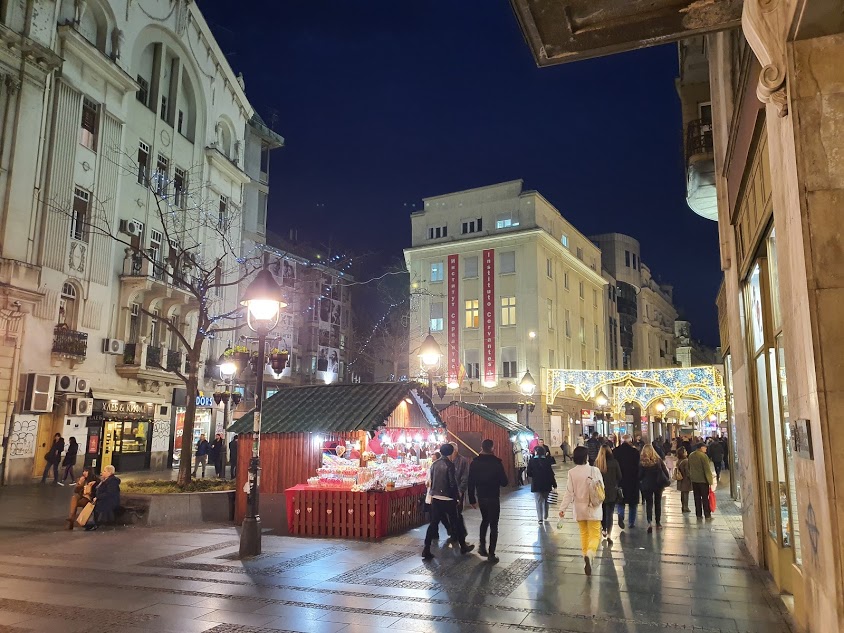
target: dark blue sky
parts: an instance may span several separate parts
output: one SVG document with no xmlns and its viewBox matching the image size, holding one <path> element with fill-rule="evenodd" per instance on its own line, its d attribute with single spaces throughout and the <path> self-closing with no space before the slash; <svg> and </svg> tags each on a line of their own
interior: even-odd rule
<svg viewBox="0 0 844 633">
<path fill-rule="evenodd" d="M 677 47 L 667 46 L 539 70 L 535 65 L 507 0 L 388 0 L 348 2 L 321 0 L 251 0 L 234 12 L 231 0 L 200 0 L 200 5 L 231 66 L 245 77 L 247 94 L 259 113 L 285 137 L 287 146 L 273 154 L 271 171 L 270 228 L 283 233 L 298 227 L 300 237 L 356 252 L 378 252 L 369 262 L 370 269 L 395 258 L 409 242 L 409 212 L 430 196 L 522 177 L 527 188 L 538 190 L 585 234 L 616 231 L 635 236 L 642 244 L 642 258 L 657 276 L 675 285 L 675 301 L 693 323 L 693 335 L 716 346 L 717 318 L 714 302 L 720 280 L 716 223 L 698 217 L 686 206 L 680 110 L 674 82 L 677 72 Z"/>
</svg>

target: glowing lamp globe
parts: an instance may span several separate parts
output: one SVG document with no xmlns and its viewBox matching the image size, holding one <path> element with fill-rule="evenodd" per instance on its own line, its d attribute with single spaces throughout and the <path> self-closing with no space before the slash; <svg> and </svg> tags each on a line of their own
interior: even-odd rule
<svg viewBox="0 0 844 633">
<path fill-rule="evenodd" d="M 270 272 L 263 268 L 256 275 L 244 292 L 241 304 L 247 308 L 247 319 L 249 327 L 256 332 L 268 332 L 274 328 L 278 322 L 280 310 L 288 305 L 283 300 L 281 289 Z"/>
<path fill-rule="evenodd" d="M 442 352 L 440 346 L 430 333 L 420 346 L 419 357 L 422 368 L 427 371 L 432 371 L 438 367 L 442 357 Z"/>
<path fill-rule="evenodd" d="M 525 396 L 529 397 L 533 395 L 536 389 L 536 384 L 529 371 L 526 372 L 521 380 L 519 385 L 521 393 Z"/>
</svg>

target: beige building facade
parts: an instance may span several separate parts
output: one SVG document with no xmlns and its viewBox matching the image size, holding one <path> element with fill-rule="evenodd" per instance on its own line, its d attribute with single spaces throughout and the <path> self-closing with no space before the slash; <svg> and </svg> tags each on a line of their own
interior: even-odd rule
<svg viewBox="0 0 844 633">
<path fill-rule="evenodd" d="M 564 219 L 558 210 L 537 192 L 524 190 L 522 181 L 514 181 L 425 199 L 423 209 L 411 215 L 412 246 L 404 252 L 412 290 L 420 296 L 410 315 L 410 374 L 419 374 L 418 347 L 430 330 L 445 355 L 436 379 L 449 387 L 445 399 L 480 402 L 525 422 L 525 412 L 519 413 L 519 384 L 526 371 L 530 371 L 537 385 L 534 413 L 530 415 L 530 425 L 553 446 L 558 446 L 564 433 L 572 433 L 571 421 L 578 419 L 583 400 L 560 397 L 557 402 L 547 402 L 543 393 L 547 368 L 607 369 L 605 294 L 608 282 L 601 276 L 599 249 Z"/>
</svg>

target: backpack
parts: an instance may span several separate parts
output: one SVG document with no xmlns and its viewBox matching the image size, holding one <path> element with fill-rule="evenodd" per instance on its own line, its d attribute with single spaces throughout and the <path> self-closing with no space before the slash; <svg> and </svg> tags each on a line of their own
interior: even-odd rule
<svg viewBox="0 0 844 633">
<path fill-rule="evenodd" d="M 602 505 L 606 497 L 603 482 L 599 479 L 592 476 L 588 477 L 589 485 L 589 506 L 594 508 Z M 592 470 L 597 470 L 594 466 Z"/>
</svg>

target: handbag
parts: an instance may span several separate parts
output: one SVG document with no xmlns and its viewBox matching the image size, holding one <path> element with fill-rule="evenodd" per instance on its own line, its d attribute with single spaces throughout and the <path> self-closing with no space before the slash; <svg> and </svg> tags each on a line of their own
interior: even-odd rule
<svg viewBox="0 0 844 633">
<path fill-rule="evenodd" d="M 715 492 L 710 489 L 709 494 L 709 500 L 710 512 L 714 512 L 716 510 L 717 504 Z"/>
<path fill-rule="evenodd" d="M 616 489 L 616 503 L 620 504 L 624 503 L 624 492 L 622 487 L 618 486 Z"/>
<path fill-rule="evenodd" d="M 90 520 L 94 510 L 94 502 L 89 503 L 82 509 L 77 518 L 77 524 L 83 528 Z"/>
<path fill-rule="evenodd" d="M 683 476 L 679 468 L 675 467 L 674 470 L 673 475 L 673 479 L 676 481 L 681 481 L 683 480 Z"/>
<path fill-rule="evenodd" d="M 660 468 L 659 479 L 659 486 L 663 488 L 669 486 L 671 481 L 666 467 L 664 463 L 660 460 L 659 464 Z"/>
<path fill-rule="evenodd" d="M 602 505 L 606 497 L 605 490 L 602 480 L 589 476 L 589 507 L 597 507 Z M 593 472 L 598 469 L 592 467 Z"/>
<path fill-rule="evenodd" d="M 556 505 L 558 502 L 558 493 L 556 489 L 553 489 L 548 493 L 547 498 L 547 502 L 551 505 Z"/>
</svg>

